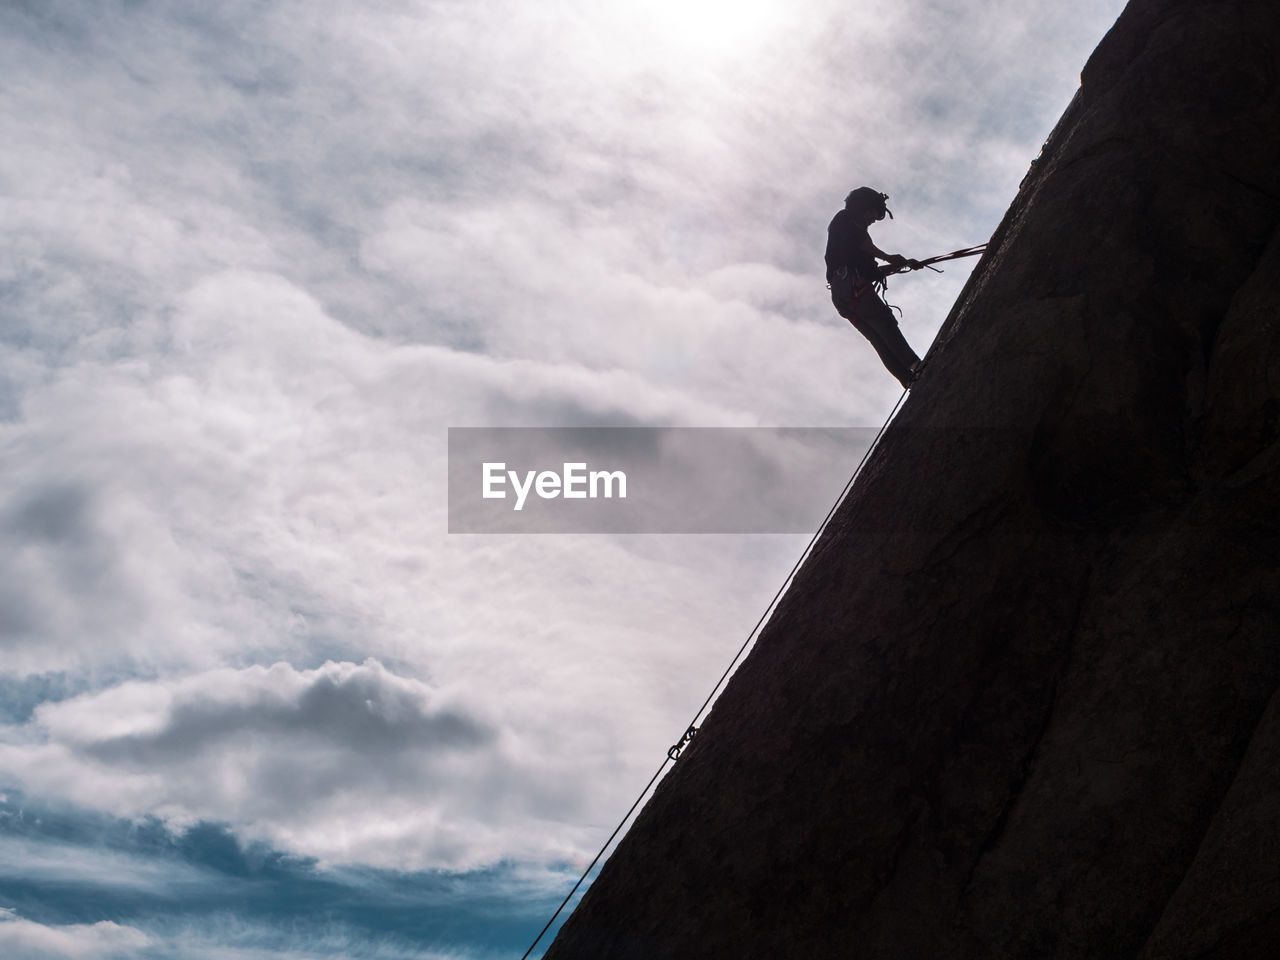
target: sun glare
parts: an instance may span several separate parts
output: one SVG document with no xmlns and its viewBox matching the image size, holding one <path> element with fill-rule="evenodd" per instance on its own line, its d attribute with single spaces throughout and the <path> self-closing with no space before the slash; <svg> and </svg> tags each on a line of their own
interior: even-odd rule
<svg viewBox="0 0 1280 960">
<path fill-rule="evenodd" d="M 649 0 L 638 0 L 630 11 L 632 21 L 642 28 L 642 34 L 687 56 L 718 58 L 748 54 L 767 40 L 772 32 L 783 23 L 785 7 L 779 0 Z"/>
</svg>

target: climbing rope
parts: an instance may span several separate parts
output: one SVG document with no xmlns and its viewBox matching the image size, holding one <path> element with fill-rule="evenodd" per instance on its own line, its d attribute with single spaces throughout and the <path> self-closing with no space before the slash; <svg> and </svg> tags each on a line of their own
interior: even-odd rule
<svg viewBox="0 0 1280 960">
<path fill-rule="evenodd" d="M 926 259 L 921 261 L 909 260 L 899 267 L 891 270 L 886 269 L 874 283 L 874 286 L 882 298 L 887 294 L 887 277 L 908 271 L 926 268 L 939 273 L 945 272 L 932 265 L 936 263 L 982 254 L 988 245 L 984 243 Z M 901 317 L 904 313 L 897 305 L 889 304 L 886 299 L 885 303 Z"/>
<path fill-rule="evenodd" d="M 982 254 L 988 245 L 984 243 L 920 261 L 908 261 L 905 265 L 885 274 L 886 276 L 911 270 L 926 268 L 939 272 L 944 272 L 931 265 L 937 263 Z"/>
<path fill-rule="evenodd" d="M 697 723 L 759 633 L 803 563 L 808 557 L 828 524 L 848 494 L 865 464 L 907 396 L 905 388 L 855 468 L 842 490 L 742 645 L 693 717 L 680 740 L 669 748 L 662 762 L 614 830 L 520 959 L 526 960 L 583 883 L 669 764 L 676 762 L 698 733 Z M 980 252 L 977 247 L 921 262 L 922 265 Z"/>
</svg>

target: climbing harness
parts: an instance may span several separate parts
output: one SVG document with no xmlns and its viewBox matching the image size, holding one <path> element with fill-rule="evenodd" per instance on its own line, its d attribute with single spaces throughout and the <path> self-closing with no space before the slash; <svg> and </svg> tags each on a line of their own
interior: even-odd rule
<svg viewBox="0 0 1280 960">
<path fill-rule="evenodd" d="M 860 273 L 853 271 L 847 266 L 839 266 L 832 275 L 833 279 L 844 281 L 848 280 L 851 285 L 851 299 L 854 303 L 872 289 L 883 290 L 885 286 L 883 279 L 872 281 L 866 280 Z M 829 282 L 826 289 L 831 290 L 832 286 Z"/>
<path fill-rule="evenodd" d="M 698 734 L 698 722 L 722 687 L 739 661 L 759 634 L 761 628 L 775 609 L 779 601 L 851 489 L 864 466 L 907 396 L 908 391 L 904 389 L 885 421 L 866 450 L 840 493 L 751 631 L 687 727 L 680 740 L 669 748 L 665 758 L 614 830 L 520 959 L 526 960 L 578 890 L 665 770 L 668 763 L 676 763 Z M 959 251 L 921 263 L 927 264 L 970 253 Z"/>
</svg>

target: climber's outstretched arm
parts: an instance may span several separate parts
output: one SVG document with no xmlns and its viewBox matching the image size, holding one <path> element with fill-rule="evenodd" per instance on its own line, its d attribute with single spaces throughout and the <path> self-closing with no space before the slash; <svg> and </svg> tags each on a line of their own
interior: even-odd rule
<svg viewBox="0 0 1280 960">
<path fill-rule="evenodd" d="M 862 251 L 888 263 L 888 268 L 882 268 L 882 274 L 887 274 L 914 263 L 901 255 L 887 253 L 878 248 L 869 237 L 858 246 Z"/>
</svg>

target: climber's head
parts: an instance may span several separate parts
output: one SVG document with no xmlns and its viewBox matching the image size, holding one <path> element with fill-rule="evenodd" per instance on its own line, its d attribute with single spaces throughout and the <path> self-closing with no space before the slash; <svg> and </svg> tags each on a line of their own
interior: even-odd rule
<svg viewBox="0 0 1280 960">
<path fill-rule="evenodd" d="M 887 207 L 887 195 L 864 185 L 849 193 L 845 202 L 846 209 L 856 215 L 863 214 L 870 218 L 868 223 L 883 219 L 887 213 L 891 220 L 893 216 Z"/>
</svg>

